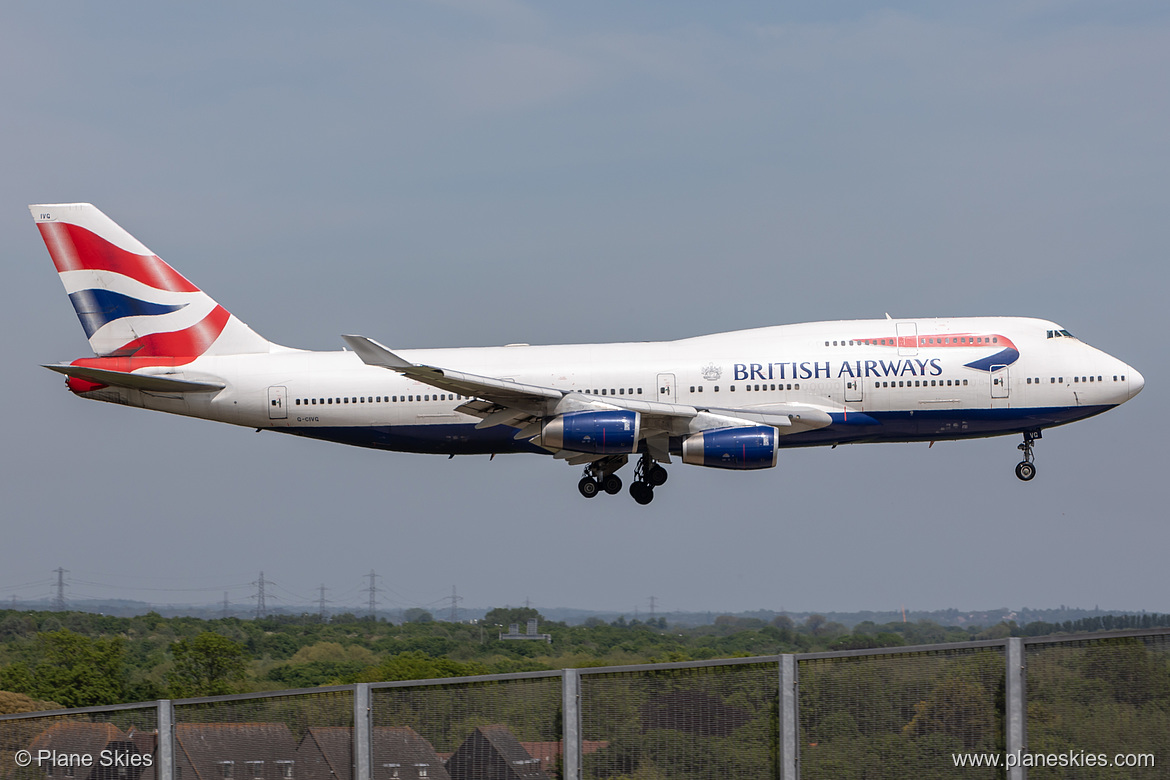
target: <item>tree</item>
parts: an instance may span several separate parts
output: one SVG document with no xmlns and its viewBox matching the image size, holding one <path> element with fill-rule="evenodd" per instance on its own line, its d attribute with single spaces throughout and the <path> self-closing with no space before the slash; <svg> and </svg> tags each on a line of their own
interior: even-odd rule
<svg viewBox="0 0 1170 780">
<path fill-rule="evenodd" d="M 32 690 L 22 691 L 37 698 L 55 701 L 66 707 L 94 706 L 122 702 L 125 686 L 125 646 L 122 638 L 94 639 L 63 629 L 40 635 L 40 642 L 43 661 L 34 668 L 32 676 Z"/>
<path fill-rule="evenodd" d="M 429 623 L 434 621 L 434 617 L 429 611 L 417 607 L 406 609 L 403 614 L 405 621 L 411 623 Z"/>
<path fill-rule="evenodd" d="M 13 714 L 58 709 L 62 706 L 54 702 L 37 701 L 24 694 L 0 690 L 0 714 Z"/>
<path fill-rule="evenodd" d="M 184 639 L 169 645 L 176 666 L 167 677 L 171 696 L 180 698 L 236 693 L 236 684 L 245 678 L 249 658 L 248 653 L 242 645 L 222 635 L 206 631 L 191 639 Z"/>
<path fill-rule="evenodd" d="M 518 607 L 516 608 L 494 608 L 487 612 L 484 618 L 484 622 L 489 625 L 508 626 L 514 623 L 523 626 L 532 618 L 542 622 L 546 619 L 535 609 L 528 607 Z"/>
</svg>

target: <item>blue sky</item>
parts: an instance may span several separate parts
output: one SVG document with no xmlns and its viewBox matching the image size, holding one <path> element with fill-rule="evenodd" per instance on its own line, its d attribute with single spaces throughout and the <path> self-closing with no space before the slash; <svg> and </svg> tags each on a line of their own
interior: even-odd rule
<svg viewBox="0 0 1170 780">
<path fill-rule="evenodd" d="M 0 549 L 0 599 L 46 596 L 52 568 L 71 569 L 71 593 L 171 601 L 247 601 L 259 572 L 308 601 L 323 582 L 339 603 L 361 604 L 361 575 L 374 568 L 384 578 L 386 607 L 434 605 L 456 586 L 468 605 L 532 604 L 632 611 L 655 595 L 659 610 L 972 608 L 1070 605 L 1169 611 L 1163 570 L 1170 537 L 1161 489 L 1167 352 L 1156 315 L 1165 309 L 1170 49 L 1170 15 L 1160 3 L 813 4 L 423 3 L 324 5 L 256 2 L 187 5 L 58 3 L 9 7 L 0 34 L 0 214 L 10 282 L 3 289 L 6 430 L 0 453 L 6 543 Z M 729 475 L 680 465 L 650 508 L 621 497 L 584 501 L 575 494 L 577 470 L 539 457 L 439 458 L 362 451 L 80 401 L 39 364 L 87 355 L 87 345 L 26 209 L 26 203 L 90 200 L 263 335 L 292 347 L 340 349 L 339 333 L 364 333 L 396 348 L 661 339 L 788 322 L 881 316 L 1026 315 L 1049 318 L 1143 371 L 1148 387 L 1136 401 L 1100 418 L 1048 432 L 1037 448 L 1038 478 L 1025 486 L 1013 478 L 1016 439 L 784 452 L 774 472 Z"/>
</svg>

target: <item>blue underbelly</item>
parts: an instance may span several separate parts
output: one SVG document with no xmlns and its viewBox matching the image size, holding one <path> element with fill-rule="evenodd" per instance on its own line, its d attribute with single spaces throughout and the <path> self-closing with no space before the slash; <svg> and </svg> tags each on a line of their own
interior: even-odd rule
<svg viewBox="0 0 1170 780">
<path fill-rule="evenodd" d="M 1112 405 L 1040 408 L 966 409 L 867 412 L 864 421 L 875 420 L 876 424 L 855 424 L 835 414 L 834 423 L 826 428 L 778 437 L 780 447 L 793 447 L 865 442 L 910 442 L 984 437 L 1010 434 L 1062 425 L 1107 411 Z M 356 446 L 394 451 L 435 454 L 549 453 L 525 441 L 514 440 L 516 429 L 505 426 L 477 429 L 473 423 L 382 426 L 294 427 L 270 429 L 280 432 Z"/>
</svg>

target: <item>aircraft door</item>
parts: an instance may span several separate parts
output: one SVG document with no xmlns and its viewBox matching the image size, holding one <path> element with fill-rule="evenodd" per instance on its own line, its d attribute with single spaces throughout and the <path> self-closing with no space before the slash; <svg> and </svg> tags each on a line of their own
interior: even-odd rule
<svg viewBox="0 0 1170 780">
<path fill-rule="evenodd" d="M 916 322 L 899 322 L 895 324 L 898 340 L 898 352 L 899 356 L 914 356 L 918 354 L 918 346 L 917 327 Z"/>
<path fill-rule="evenodd" d="M 268 388 L 268 404 L 269 419 L 287 419 L 288 415 L 286 405 L 286 387 L 282 386 L 273 386 Z"/>
<path fill-rule="evenodd" d="M 845 402 L 859 402 L 863 401 L 863 392 L 862 388 L 863 380 L 851 377 L 845 377 L 844 398 Z"/>
<path fill-rule="evenodd" d="M 991 368 L 991 397 L 994 399 L 1001 399 L 1008 398 L 1010 393 L 1009 372 L 1008 366 L 1004 365 L 993 365 Z"/>
<path fill-rule="evenodd" d="M 676 397 L 675 374 L 659 374 L 657 377 L 657 400 L 661 402 L 670 403 L 677 403 Z"/>
</svg>

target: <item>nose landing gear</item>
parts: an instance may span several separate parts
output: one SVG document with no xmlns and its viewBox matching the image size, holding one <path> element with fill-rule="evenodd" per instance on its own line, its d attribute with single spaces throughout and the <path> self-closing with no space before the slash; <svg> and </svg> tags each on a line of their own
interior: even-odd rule
<svg viewBox="0 0 1170 780">
<path fill-rule="evenodd" d="M 1029 481 L 1033 479 L 1036 473 L 1036 468 L 1033 461 L 1033 442 L 1043 437 L 1040 430 L 1023 432 L 1023 442 L 1017 446 L 1023 453 L 1023 460 L 1016 465 L 1015 472 L 1017 477 L 1023 481 Z"/>
</svg>

